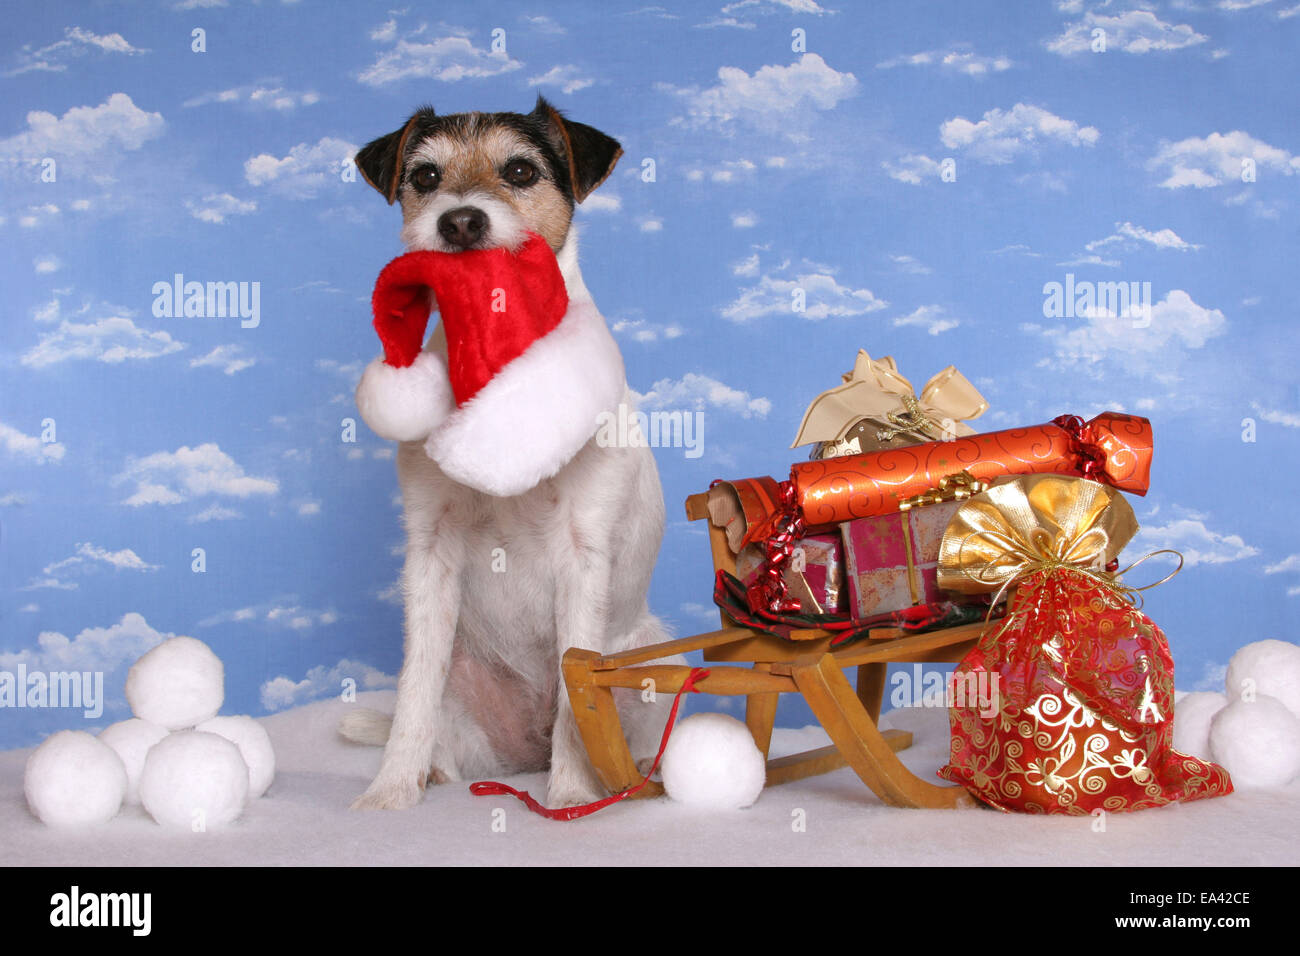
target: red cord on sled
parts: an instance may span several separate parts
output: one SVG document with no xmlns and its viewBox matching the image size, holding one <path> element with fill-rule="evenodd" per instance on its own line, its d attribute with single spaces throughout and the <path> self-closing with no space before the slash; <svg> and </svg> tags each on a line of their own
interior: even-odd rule
<svg viewBox="0 0 1300 956">
<path fill-rule="evenodd" d="M 588 815 L 635 794 L 644 788 L 659 765 L 675 722 L 682 695 L 695 689 L 694 685 L 709 675 L 710 671 L 701 667 L 692 669 L 675 697 L 653 765 L 640 783 L 611 796 L 589 804 L 566 808 L 550 809 L 543 806 L 526 792 L 517 790 L 502 783 L 486 781 L 470 784 L 470 792 L 475 796 L 496 795 L 512 795 L 519 799 L 533 812 L 552 820 L 570 821 Z"/>
</svg>

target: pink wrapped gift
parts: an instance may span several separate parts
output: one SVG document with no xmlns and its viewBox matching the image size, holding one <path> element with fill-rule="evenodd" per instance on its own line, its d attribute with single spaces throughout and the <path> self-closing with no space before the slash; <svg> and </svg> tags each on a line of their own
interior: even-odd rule
<svg viewBox="0 0 1300 956">
<path fill-rule="evenodd" d="M 937 584 L 937 565 L 941 541 L 949 521 L 963 502 L 945 501 L 890 514 L 856 519 L 840 524 L 845 553 L 845 573 L 849 612 L 857 619 L 914 606 L 952 599 L 952 594 L 940 590 Z"/>
<path fill-rule="evenodd" d="M 850 606 L 844 583 L 843 560 L 843 542 L 840 533 L 830 532 L 806 536 L 796 543 L 789 563 L 782 575 L 789 590 L 790 596 L 799 600 L 802 614 L 847 614 Z M 748 588 L 754 584 L 763 568 L 764 552 L 760 546 L 748 545 L 741 550 L 736 559 L 736 576 Z M 937 540 L 934 549 L 937 556 L 938 546 Z"/>
</svg>

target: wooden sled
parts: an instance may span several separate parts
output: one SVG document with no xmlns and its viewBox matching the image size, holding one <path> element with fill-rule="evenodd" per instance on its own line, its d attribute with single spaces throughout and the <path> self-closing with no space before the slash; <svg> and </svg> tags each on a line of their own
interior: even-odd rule
<svg viewBox="0 0 1300 956">
<path fill-rule="evenodd" d="M 877 728 L 889 663 L 960 661 L 974 645 L 985 625 L 981 622 L 914 635 L 886 628 L 841 649 L 830 648 L 831 633 L 818 629 L 796 631 L 789 641 L 738 625 L 724 613 L 720 630 L 608 655 L 573 647 L 563 656 L 562 667 L 573 709 L 588 754 L 605 787 L 613 794 L 640 783 L 643 778 L 636 768 L 619 721 L 612 691 L 615 686 L 640 690 L 648 677 L 658 693 L 677 693 L 692 668 L 646 663 L 700 649 L 711 673 L 694 686 L 703 693 L 746 696 L 745 721 L 759 749 L 767 757 L 780 693 L 800 693 L 831 739 L 832 746 L 767 761 L 767 787 L 851 766 L 863 781 L 887 806 L 952 808 L 976 803 L 965 788 L 928 782 L 909 771 L 895 754 L 912 744 L 912 733 Z M 734 573 L 736 567 L 723 530 L 709 523 L 709 535 L 714 567 Z M 688 496 L 685 509 L 689 520 L 707 520 L 707 494 Z M 636 796 L 662 795 L 662 785 L 652 780 Z M 850 683 L 843 670 L 856 666 L 856 686 Z"/>
</svg>

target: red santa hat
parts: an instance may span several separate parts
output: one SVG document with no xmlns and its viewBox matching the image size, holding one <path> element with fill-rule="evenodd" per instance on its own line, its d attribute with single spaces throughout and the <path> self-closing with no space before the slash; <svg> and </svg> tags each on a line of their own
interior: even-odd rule
<svg viewBox="0 0 1300 956">
<path fill-rule="evenodd" d="M 621 354 L 587 294 L 571 300 L 553 252 L 541 236 L 533 236 L 515 252 L 502 248 L 446 253 L 421 250 L 396 258 L 381 271 L 373 295 L 374 326 L 384 346 L 384 359 L 370 363 L 358 387 L 357 402 L 363 418 L 380 436 L 405 441 L 426 439 L 426 451 L 452 479 L 493 495 L 516 495 L 558 472 L 595 433 L 602 412 L 613 410 L 625 391 Z M 436 303 L 447 346 L 447 362 L 433 349 L 420 350 L 431 310 Z"/>
</svg>

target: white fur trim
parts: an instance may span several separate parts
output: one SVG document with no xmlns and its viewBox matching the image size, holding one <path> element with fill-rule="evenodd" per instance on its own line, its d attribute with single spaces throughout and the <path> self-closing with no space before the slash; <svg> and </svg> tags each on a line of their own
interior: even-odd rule
<svg viewBox="0 0 1300 956">
<path fill-rule="evenodd" d="M 559 325 L 503 369 L 466 404 L 451 414 L 425 445 L 427 453 L 451 479 L 485 493 L 501 497 L 519 495 L 556 473 L 576 455 L 597 430 L 600 414 L 615 408 L 626 387 L 621 353 L 591 299 L 571 299 L 569 309 Z"/>
<path fill-rule="evenodd" d="M 423 440 L 446 419 L 455 406 L 446 366 L 439 355 L 427 350 L 421 352 L 412 365 L 404 368 L 396 368 L 384 362 L 382 358 L 373 360 L 366 368 L 356 390 L 356 404 L 363 419 L 375 433 L 386 439 L 400 441 Z"/>
</svg>

